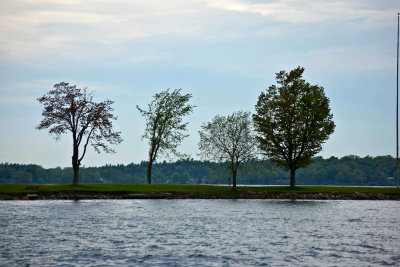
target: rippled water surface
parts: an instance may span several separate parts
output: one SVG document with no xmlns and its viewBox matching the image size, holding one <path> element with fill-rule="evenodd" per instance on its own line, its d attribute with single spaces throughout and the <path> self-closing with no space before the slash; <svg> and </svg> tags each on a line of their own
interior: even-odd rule
<svg viewBox="0 0 400 267">
<path fill-rule="evenodd" d="M 47 200 L 45 201 L 0 201 L 0 266 L 54 266 L 58 265 L 107 266 L 113 265 L 124 266 L 269 266 L 353 266 L 400 265 L 400 202 L 392 201 L 301 201 L 279 200 L 89 200 L 77 201 Z"/>
</svg>

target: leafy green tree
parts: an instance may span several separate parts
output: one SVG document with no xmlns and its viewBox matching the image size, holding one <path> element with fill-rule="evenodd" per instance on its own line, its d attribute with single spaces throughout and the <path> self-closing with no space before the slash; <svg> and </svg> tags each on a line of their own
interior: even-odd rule
<svg viewBox="0 0 400 267">
<path fill-rule="evenodd" d="M 228 116 L 215 116 L 211 122 L 206 122 L 201 126 L 202 130 L 199 131 L 200 136 L 199 149 L 200 149 L 202 158 L 212 160 L 219 162 L 229 162 L 229 166 L 231 171 L 232 177 L 233 190 L 236 190 L 236 181 L 238 169 L 241 163 L 255 158 L 257 143 L 251 127 L 252 124 L 249 112 L 238 111 Z"/>
<path fill-rule="evenodd" d="M 32 183 L 32 177 L 31 173 L 28 172 L 24 170 L 19 170 L 12 173 L 12 179 L 13 183 L 26 183 L 24 184 Z"/>
<path fill-rule="evenodd" d="M 318 156 L 313 158 L 313 163 L 296 171 L 296 184 L 309 185 L 375 185 L 384 186 L 388 185 L 387 177 L 394 177 L 396 172 L 396 160 L 391 156 L 364 157 L 346 156 L 339 159 L 334 157 L 327 159 Z M 191 183 L 224 184 L 233 178 L 227 172 L 229 163 L 225 162 L 196 161 L 191 159 L 168 163 L 162 162 L 153 164 L 153 178 L 156 183 Z M 27 165 L 20 164 L 0 163 L 0 183 L 51 183 L 55 184 L 59 183 L 66 184 L 73 175 L 72 167 L 44 169 L 40 166 L 31 164 Z M 147 183 L 146 175 L 147 163 L 143 162 L 138 164 L 120 165 L 109 165 L 98 167 L 80 168 L 80 180 L 89 183 L 95 183 L 102 179 L 105 183 Z M 239 170 L 237 175 L 244 184 L 271 184 L 280 185 L 289 182 L 288 173 L 268 160 L 245 161 L 240 165 L 245 171 Z"/>
<path fill-rule="evenodd" d="M 1 164 L 0 167 L 0 183 L 10 183 L 11 177 L 13 170 L 12 168 L 8 167 L 8 165 L 6 164 Z"/>
<path fill-rule="evenodd" d="M 281 71 L 276 74 L 276 80 L 279 86 L 273 85 L 268 88 L 266 92 L 262 92 L 255 107 L 256 112 L 253 116 L 254 123 L 260 148 L 270 160 L 285 169 L 290 171 L 290 186 L 295 187 L 295 175 L 296 169 L 309 165 L 312 161 L 312 156 L 316 154 L 322 150 L 322 145 L 334 131 L 335 126 L 329 104 L 329 100 L 325 95 L 323 87 L 316 85 L 311 85 L 301 78 L 305 68 L 299 67 L 289 72 Z"/>
<path fill-rule="evenodd" d="M 146 120 L 146 128 L 142 138 L 148 140 L 150 148 L 148 153 L 149 159 L 147 166 L 147 180 L 148 184 L 151 184 L 151 172 L 153 164 L 157 159 L 157 157 L 161 154 L 168 156 L 171 153 L 176 156 L 181 156 L 181 154 L 176 150 L 184 138 L 188 136 L 185 132 L 186 130 L 187 122 L 182 122 L 184 117 L 192 112 L 195 106 L 188 104 L 188 102 L 193 95 L 189 94 L 181 95 L 181 89 L 176 89 L 171 92 L 168 89 L 154 95 L 152 102 L 148 106 L 148 110 L 144 110 L 138 106 L 136 106 L 139 111 Z"/>
<path fill-rule="evenodd" d="M 84 157 L 89 143 L 93 146 L 96 152 L 100 153 L 101 150 L 107 153 L 114 152 L 106 143 L 117 144 L 123 141 L 119 132 L 113 131 L 113 126 L 112 121 L 118 118 L 112 114 L 113 109 L 112 107 L 113 101 L 109 100 L 97 103 L 93 101 L 93 94 L 87 93 L 86 88 L 80 89 L 65 82 L 62 82 L 54 85 L 54 90 L 50 90 L 47 94 L 37 99 L 44 107 L 42 114 L 44 118 L 36 128 L 40 130 L 43 129 L 48 129 L 50 134 L 54 135 L 57 141 L 62 134 L 69 132 L 72 134 L 73 144 L 72 166 L 73 168 L 73 185 L 77 185 L 79 176 L 79 168 Z M 80 154 L 79 149 L 83 143 L 83 150 Z"/>
</svg>

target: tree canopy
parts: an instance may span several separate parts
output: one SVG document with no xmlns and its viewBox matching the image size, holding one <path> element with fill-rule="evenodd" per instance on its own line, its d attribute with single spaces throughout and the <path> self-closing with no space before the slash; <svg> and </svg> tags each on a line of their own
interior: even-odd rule
<svg viewBox="0 0 400 267">
<path fill-rule="evenodd" d="M 395 186 L 395 183 L 390 183 L 388 177 L 396 177 L 396 160 L 393 156 L 361 157 L 352 155 L 339 158 L 333 157 L 325 159 L 321 157 L 315 157 L 309 166 L 296 171 L 296 184 L 305 185 L 314 185 L 389 186 Z M 185 160 L 180 160 L 170 163 L 160 162 L 153 164 L 154 183 L 171 184 L 229 184 L 225 172 L 221 174 L 218 170 L 226 170 L 226 162 L 219 163 L 207 161 Z M 31 164 L 27 165 L 8 163 L 0 163 L 0 183 L 12 183 L 59 184 L 67 184 L 70 180 L 74 170 L 70 167 L 44 168 L 40 166 Z M 80 183 L 102 183 L 125 184 L 131 183 L 140 184 L 147 183 L 146 177 L 147 163 L 143 161 L 138 163 L 111 165 L 110 164 L 100 167 L 80 167 Z M 283 185 L 288 183 L 289 179 L 288 173 L 267 160 L 251 161 L 241 163 L 245 166 L 245 171 L 239 170 L 240 184 L 265 185 Z"/>
<path fill-rule="evenodd" d="M 47 94 L 37 99 L 44 107 L 42 114 L 43 118 L 39 125 L 36 128 L 40 130 L 44 129 L 48 129 L 49 133 L 55 136 L 57 141 L 63 133 L 71 132 L 73 139 L 73 149 L 72 164 L 74 172 L 73 185 L 78 184 L 79 171 L 79 167 L 86 153 L 88 144 L 92 145 L 96 152 L 100 153 L 102 151 L 109 153 L 115 151 L 110 148 L 108 144 L 117 144 L 123 141 L 119 132 L 113 131 L 113 121 L 118 118 L 112 114 L 113 109 L 112 107 L 113 101 L 107 100 L 100 102 L 94 102 L 92 93 L 88 93 L 86 88 L 80 89 L 65 82 L 62 82 L 54 85 L 54 89 L 47 92 Z M 83 150 L 81 154 L 79 148 L 83 143 Z"/>
<path fill-rule="evenodd" d="M 256 157 L 256 140 L 252 131 L 250 115 L 250 112 L 239 111 L 227 116 L 222 116 L 218 115 L 213 118 L 211 122 L 203 123 L 199 132 L 200 138 L 199 144 L 200 154 L 203 159 L 213 160 L 219 162 L 228 162 L 231 171 L 234 191 L 236 188 L 236 178 L 239 166 L 242 162 L 251 160 Z"/>
<path fill-rule="evenodd" d="M 268 158 L 279 166 L 289 170 L 291 174 L 290 185 L 295 187 L 295 173 L 296 169 L 309 165 L 313 156 L 320 152 L 323 144 L 333 132 L 335 127 L 332 114 L 329 105 L 329 100 L 325 95 L 323 87 L 316 85 L 311 85 L 302 78 L 304 68 L 299 67 L 289 72 L 283 71 L 276 73 L 276 81 L 279 86 L 273 85 L 268 88 L 266 92 L 262 92 L 258 99 L 253 116 L 254 123 L 260 148 Z"/>
<path fill-rule="evenodd" d="M 136 106 L 139 111 L 146 120 L 146 127 L 142 138 L 148 140 L 150 148 L 148 154 L 149 159 L 148 163 L 147 178 L 149 184 L 151 184 L 151 169 L 158 156 L 162 154 L 167 156 L 171 154 L 178 156 L 181 154 L 176 150 L 184 138 L 188 136 L 185 132 L 187 131 L 187 126 L 188 122 L 183 122 L 183 118 L 191 113 L 195 106 L 188 104 L 189 101 L 192 96 L 191 94 L 181 94 L 181 89 L 176 89 L 171 92 L 170 88 L 154 95 L 152 101 L 148 105 L 148 109 L 146 110 Z"/>
</svg>

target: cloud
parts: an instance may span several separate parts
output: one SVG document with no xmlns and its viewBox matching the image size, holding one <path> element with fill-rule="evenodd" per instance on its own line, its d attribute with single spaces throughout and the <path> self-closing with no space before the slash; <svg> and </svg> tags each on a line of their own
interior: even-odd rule
<svg viewBox="0 0 400 267">
<path fill-rule="evenodd" d="M 315 1 L 301 0 L 290 0 L 268 1 L 230 0 L 221 0 L 219 1 L 210 1 L 209 6 L 231 11 L 247 13 L 252 13 L 267 17 L 275 21 L 290 23 L 312 23 L 328 21 L 341 21 L 363 19 L 372 23 L 380 22 L 381 23 L 391 23 L 388 21 L 384 22 L 383 18 L 387 18 L 396 14 L 396 8 L 380 9 L 376 9 L 376 5 L 368 4 L 367 0 L 362 3 L 359 1 L 333 1 L 319 0 Z"/>
<path fill-rule="evenodd" d="M 140 1 L 118 0 L 113 1 L 77 0 L 62 1 L 50 0 L 9 0 L 1 2 L 0 27 L 0 59 L 17 61 L 27 63 L 31 61 L 44 62 L 48 59 L 64 62 L 121 56 L 121 49 L 132 47 L 139 42 L 161 42 L 171 40 L 177 44 L 189 40 L 193 43 L 213 42 L 243 39 L 264 36 L 263 32 L 268 31 L 269 36 L 285 35 L 287 28 L 281 24 L 296 24 L 333 22 L 353 20 L 361 20 L 364 27 L 381 27 L 393 22 L 389 18 L 397 12 L 393 7 L 378 8 L 374 2 L 341 0 L 335 1 L 278 0 L 274 1 L 228 0 L 180 0 L 168 1 L 152 0 Z M 147 51 L 143 54 L 132 56 L 126 61 L 135 62 L 154 61 L 167 55 L 159 52 Z"/>
<path fill-rule="evenodd" d="M 113 46 L 128 46 L 135 42 L 155 37 L 170 39 L 195 38 L 207 35 L 207 31 L 210 27 L 207 11 L 194 1 L 177 1 L 172 3 L 155 1 L 139 1 L 95 1 L 76 1 L 72 4 L 67 1 L 63 2 L 49 1 L 10 1 L 3 4 L 5 11 L 0 14 L 0 58 L 8 60 L 16 60 L 25 64 L 33 60 L 60 59 L 60 61 L 89 60 L 119 53 L 118 49 L 109 49 Z M 148 54 L 130 59 L 135 62 L 158 59 L 158 54 Z"/>
</svg>

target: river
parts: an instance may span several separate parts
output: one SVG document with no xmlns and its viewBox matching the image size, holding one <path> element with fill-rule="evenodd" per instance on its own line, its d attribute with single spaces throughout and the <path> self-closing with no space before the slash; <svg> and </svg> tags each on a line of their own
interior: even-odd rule
<svg viewBox="0 0 400 267">
<path fill-rule="evenodd" d="M 64 200 L 22 201 L 0 201 L 0 266 L 376 266 L 389 265 L 400 266 L 400 201 L 384 201 L 320 200 L 316 201 L 272 200 L 148 200 L 91 200 L 69 201 Z"/>
</svg>

